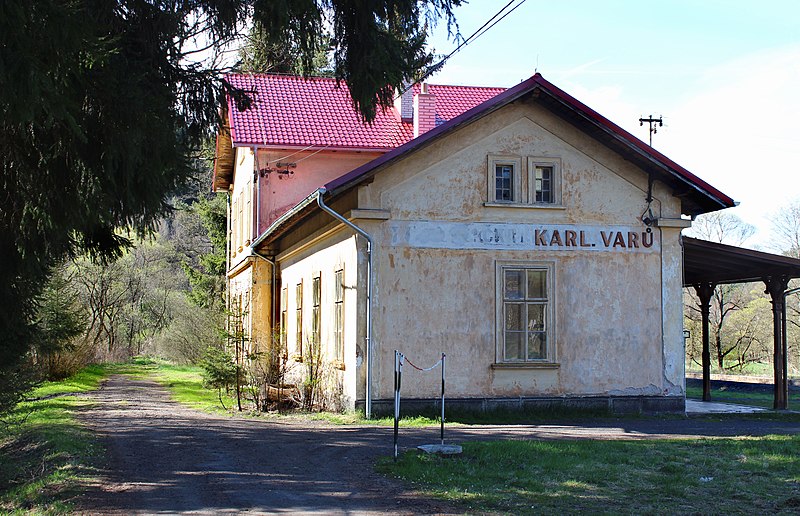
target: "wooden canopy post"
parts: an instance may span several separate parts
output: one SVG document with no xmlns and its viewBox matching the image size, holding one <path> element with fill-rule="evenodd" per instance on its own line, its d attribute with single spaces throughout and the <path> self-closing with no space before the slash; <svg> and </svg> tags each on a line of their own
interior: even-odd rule
<svg viewBox="0 0 800 516">
<path fill-rule="evenodd" d="M 710 366 L 710 332 L 709 328 L 710 310 L 710 301 L 716 286 L 714 283 L 707 282 L 693 285 L 701 304 L 702 328 L 702 363 L 703 385 L 703 401 L 711 401 Z"/>
<path fill-rule="evenodd" d="M 788 385 L 786 371 L 787 354 L 783 328 L 784 298 L 784 292 L 788 286 L 789 278 L 785 276 L 772 276 L 764 279 L 766 291 L 771 297 L 773 317 L 774 351 L 774 399 L 773 408 L 777 410 L 787 410 L 788 402 L 786 394 Z"/>
</svg>

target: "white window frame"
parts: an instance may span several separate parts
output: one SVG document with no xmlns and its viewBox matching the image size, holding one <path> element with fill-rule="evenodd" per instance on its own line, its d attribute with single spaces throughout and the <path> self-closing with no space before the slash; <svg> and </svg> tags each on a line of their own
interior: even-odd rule
<svg viewBox="0 0 800 516">
<path fill-rule="evenodd" d="M 562 206 L 561 183 L 561 160 L 556 158 L 527 157 L 528 200 L 531 205 L 542 206 Z M 546 167 L 552 168 L 553 177 L 551 182 L 552 198 L 551 202 L 536 202 L 536 180 L 535 176 L 537 168 Z"/>
<path fill-rule="evenodd" d="M 288 306 L 289 290 L 288 286 L 284 285 L 281 290 L 281 299 L 280 303 L 281 307 L 280 320 L 280 338 L 281 354 L 285 356 L 288 352 Z"/>
<path fill-rule="evenodd" d="M 304 335 L 303 327 L 304 321 L 303 306 L 304 288 L 302 278 L 295 286 L 295 352 L 294 356 L 296 361 L 303 362 L 303 342 L 302 342 Z"/>
<path fill-rule="evenodd" d="M 312 276 L 311 287 L 312 294 L 311 335 L 311 341 L 312 353 L 319 353 L 322 343 L 322 272 L 317 272 Z"/>
<path fill-rule="evenodd" d="M 552 365 L 557 364 L 557 339 L 556 332 L 557 324 L 555 307 L 556 303 L 556 272 L 555 262 L 549 261 L 496 261 L 496 352 L 495 363 L 503 365 L 533 366 L 540 365 Z M 505 360 L 505 325 L 504 272 L 509 269 L 536 270 L 545 270 L 547 275 L 547 298 L 545 312 L 546 350 L 544 358 L 539 358 L 523 360 Z"/>
<path fill-rule="evenodd" d="M 499 155 L 488 155 L 487 185 L 487 199 L 490 204 L 500 204 L 504 205 L 517 204 L 524 204 L 523 193 L 525 191 L 522 184 L 524 176 L 522 169 L 522 160 L 519 156 Z M 503 200 L 496 199 L 496 184 L 495 180 L 496 168 L 499 165 L 508 165 L 512 167 L 512 197 L 511 201 Z"/>
<path fill-rule="evenodd" d="M 341 369 L 344 367 L 344 349 L 345 345 L 344 338 L 344 310 L 345 302 L 344 267 L 337 267 L 334 271 L 334 294 L 333 298 L 334 310 L 333 338 L 334 350 L 334 359 L 337 363 L 336 366 Z"/>
</svg>

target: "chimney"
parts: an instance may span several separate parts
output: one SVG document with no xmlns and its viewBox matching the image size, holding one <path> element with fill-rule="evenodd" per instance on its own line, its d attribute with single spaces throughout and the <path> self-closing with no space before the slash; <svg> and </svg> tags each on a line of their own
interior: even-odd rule
<svg viewBox="0 0 800 516">
<path fill-rule="evenodd" d="M 433 94 L 428 93 L 428 84 L 424 82 L 421 86 L 420 93 L 413 96 L 413 126 L 415 138 L 436 127 L 436 100 Z"/>
<path fill-rule="evenodd" d="M 411 123 L 413 120 L 413 93 L 412 84 L 410 83 L 405 83 L 403 87 L 406 91 L 396 98 L 394 103 L 396 111 L 399 115 L 402 122 Z"/>
</svg>

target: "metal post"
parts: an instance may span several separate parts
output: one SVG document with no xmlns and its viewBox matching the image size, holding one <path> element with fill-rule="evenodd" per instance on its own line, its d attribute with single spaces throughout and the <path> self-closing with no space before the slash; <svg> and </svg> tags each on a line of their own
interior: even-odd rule
<svg viewBox="0 0 800 516">
<path fill-rule="evenodd" d="M 445 416 L 445 361 L 446 355 L 442 352 L 442 365 L 441 388 L 441 427 L 440 431 L 441 445 L 444 445 L 444 438 Z"/>
<path fill-rule="evenodd" d="M 398 457 L 398 441 L 399 421 L 400 399 L 401 372 L 402 370 L 402 356 L 398 350 L 395 350 L 395 367 L 394 386 L 395 390 L 394 397 L 394 460 L 396 461 Z"/>
</svg>

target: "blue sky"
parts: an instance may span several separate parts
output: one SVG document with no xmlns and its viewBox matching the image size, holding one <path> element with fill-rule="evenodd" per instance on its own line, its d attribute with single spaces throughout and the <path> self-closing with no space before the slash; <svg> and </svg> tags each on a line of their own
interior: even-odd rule
<svg viewBox="0 0 800 516">
<path fill-rule="evenodd" d="M 770 216 L 783 205 L 800 199 L 800 22 L 800 1 L 674 0 L 670 1 L 590 0 L 553 1 L 529 0 L 449 60 L 443 70 L 430 79 L 430 83 L 501 86 L 510 87 L 539 71 L 547 79 L 644 140 L 649 136 L 637 119 L 644 115 L 663 115 L 665 124 L 654 137 L 654 146 L 742 204 L 732 212 L 758 228 L 758 234 L 746 244 L 769 249 Z M 475 0 L 455 11 L 462 35 L 469 36 L 508 1 Z M 440 24 L 432 43 L 438 53 L 447 53 L 456 45 L 447 39 L 444 24 Z"/>
</svg>

